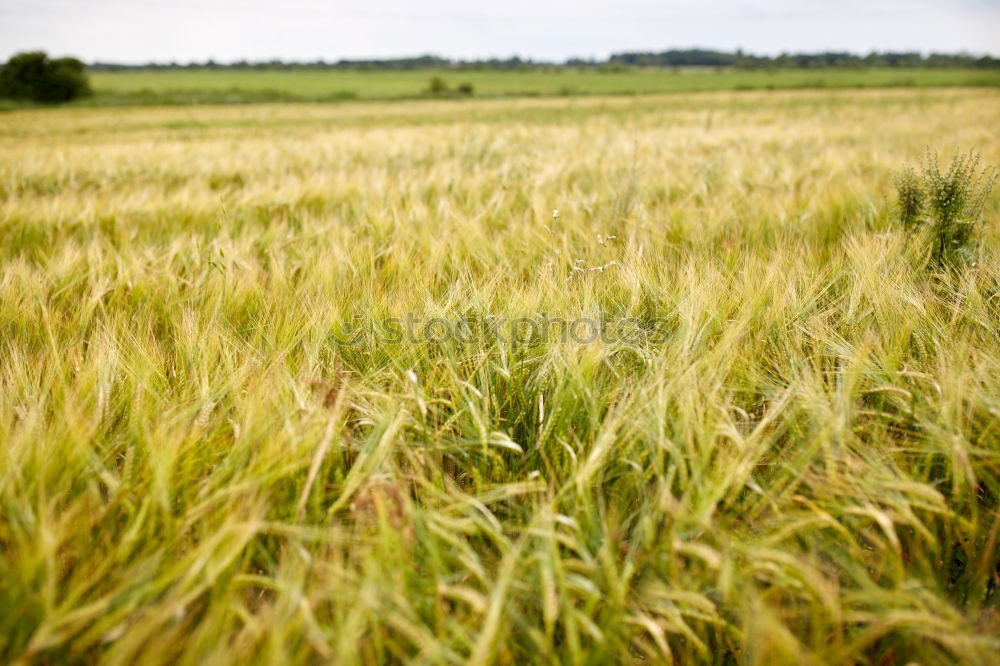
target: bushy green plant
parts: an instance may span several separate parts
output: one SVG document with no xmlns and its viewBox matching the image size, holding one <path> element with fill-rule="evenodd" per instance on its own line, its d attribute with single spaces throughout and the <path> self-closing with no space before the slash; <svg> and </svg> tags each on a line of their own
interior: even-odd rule
<svg viewBox="0 0 1000 666">
<path fill-rule="evenodd" d="M 938 266 L 972 260 L 975 254 L 977 229 L 981 224 L 984 205 L 997 177 L 997 170 L 990 166 L 982 167 L 980 156 L 972 151 L 957 155 L 947 169 L 941 170 L 937 154 L 928 151 L 919 173 L 910 167 L 904 169 L 896 178 L 899 201 L 899 219 L 905 230 L 914 231 L 925 226 L 930 228 L 932 262 Z"/>
<path fill-rule="evenodd" d="M 921 224 L 926 201 L 925 193 L 920 179 L 913 167 L 907 167 L 895 178 L 899 197 L 899 216 L 901 224 L 908 230 L 913 230 Z"/>
</svg>

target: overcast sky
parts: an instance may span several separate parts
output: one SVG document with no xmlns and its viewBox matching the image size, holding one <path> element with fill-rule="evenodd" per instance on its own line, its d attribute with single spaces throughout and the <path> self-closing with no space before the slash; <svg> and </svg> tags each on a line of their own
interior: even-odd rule
<svg viewBox="0 0 1000 666">
<path fill-rule="evenodd" d="M 353 0 L 265 0 L 0 0 L 0 58 L 26 49 L 43 49 L 54 55 L 74 55 L 85 60 L 123 62 L 260 59 L 303 60 L 403 56 L 429 53 L 464 58 L 517 55 L 539 59 L 561 60 L 571 56 L 598 57 L 625 50 L 660 50 L 695 46 L 773 54 L 781 51 L 870 50 L 968 51 L 1000 55 L 1000 0 L 607 0 L 600 2 L 589 0 Z"/>
</svg>

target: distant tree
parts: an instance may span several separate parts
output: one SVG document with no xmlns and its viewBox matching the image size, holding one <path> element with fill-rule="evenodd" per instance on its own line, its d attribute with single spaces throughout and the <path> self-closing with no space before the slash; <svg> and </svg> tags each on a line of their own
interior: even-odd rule
<svg viewBox="0 0 1000 666">
<path fill-rule="evenodd" d="M 449 92 L 448 86 L 444 79 L 438 76 L 434 76 L 430 80 L 427 92 L 432 95 L 443 95 Z"/>
<path fill-rule="evenodd" d="M 75 58 L 65 58 L 51 59 L 42 51 L 20 53 L 10 58 L 0 71 L 0 96 L 15 99 L 26 99 L 37 102 L 48 103 L 62 103 L 91 93 L 83 62 Z"/>
</svg>

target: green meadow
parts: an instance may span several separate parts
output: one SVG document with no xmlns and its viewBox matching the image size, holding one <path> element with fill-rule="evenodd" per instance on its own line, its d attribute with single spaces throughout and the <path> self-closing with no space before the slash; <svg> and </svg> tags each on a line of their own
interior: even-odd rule
<svg viewBox="0 0 1000 666">
<path fill-rule="evenodd" d="M 979 86 L 1000 87 L 1000 71 L 989 70 L 907 69 L 864 69 L 747 71 L 703 68 L 665 69 L 625 69 L 617 71 L 554 69 L 510 71 L 486 70 L 346 71 L 269 70 L 249 71 L 196 69 L 186 70 L 95 72 L 91 75 L 96 94 L 91 103 L 106 104 L 271 101 L 333 101 L 347 99 L 388 99 L 426 96 L 431 78 L 440 77 L 451 88 L 470 83 L 476 96 L 501 96 L 616 95 L 727 90 L 825 88 Z"/>
</svg>

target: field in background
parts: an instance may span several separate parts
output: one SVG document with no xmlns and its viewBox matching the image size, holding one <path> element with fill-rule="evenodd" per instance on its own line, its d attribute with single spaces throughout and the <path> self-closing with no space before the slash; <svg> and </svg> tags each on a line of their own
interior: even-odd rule
<svg viewBox="0 0 1000 666">
<path fill-rule="evenodd" d="M 983 259 L 967 273 L 933 274 L 892 220 L 892 172 L 933 149 L 979 149 L 988 163 L 1000 164 L 1000 91 L 932 90 L 759 92 L 627 97 L 18 111 L 0 116 L 0 659 L 7 663 L 547 663 L 656 662 L 989 664 L 1000 650 L 998 543 L 1000 539 L 1000 197 L 987 202 Z M 627 338 L 519 340 L 488 333 L 440 341 L 426 321 L 542 316 L 627 322 Z M 384 321 L 420 317 L 408 335 L 386 335 Z"/>
<path fill-rule="evenodd" d="M 364 99 L 410 98 L 425 95 L 430 79 L 438 75 L 452 88 L 468 82 L 477 96 L 491 96 L 629 94 L 733 90 L 802 88 L 964 86 L 1000 86 L 1000 72 L 986 70 L 909 69 L 748 71 L 692 68 L 675 70 L 650 68 L 608 72 L 588 70 L 510 71 L 254 71 L 200 70 L 95 72 L 90 75 L 97 94 L 89 104 L 178 104 L 200 102 L 293 101 L 333 101 L 353 98 Z"/>
</svg>

